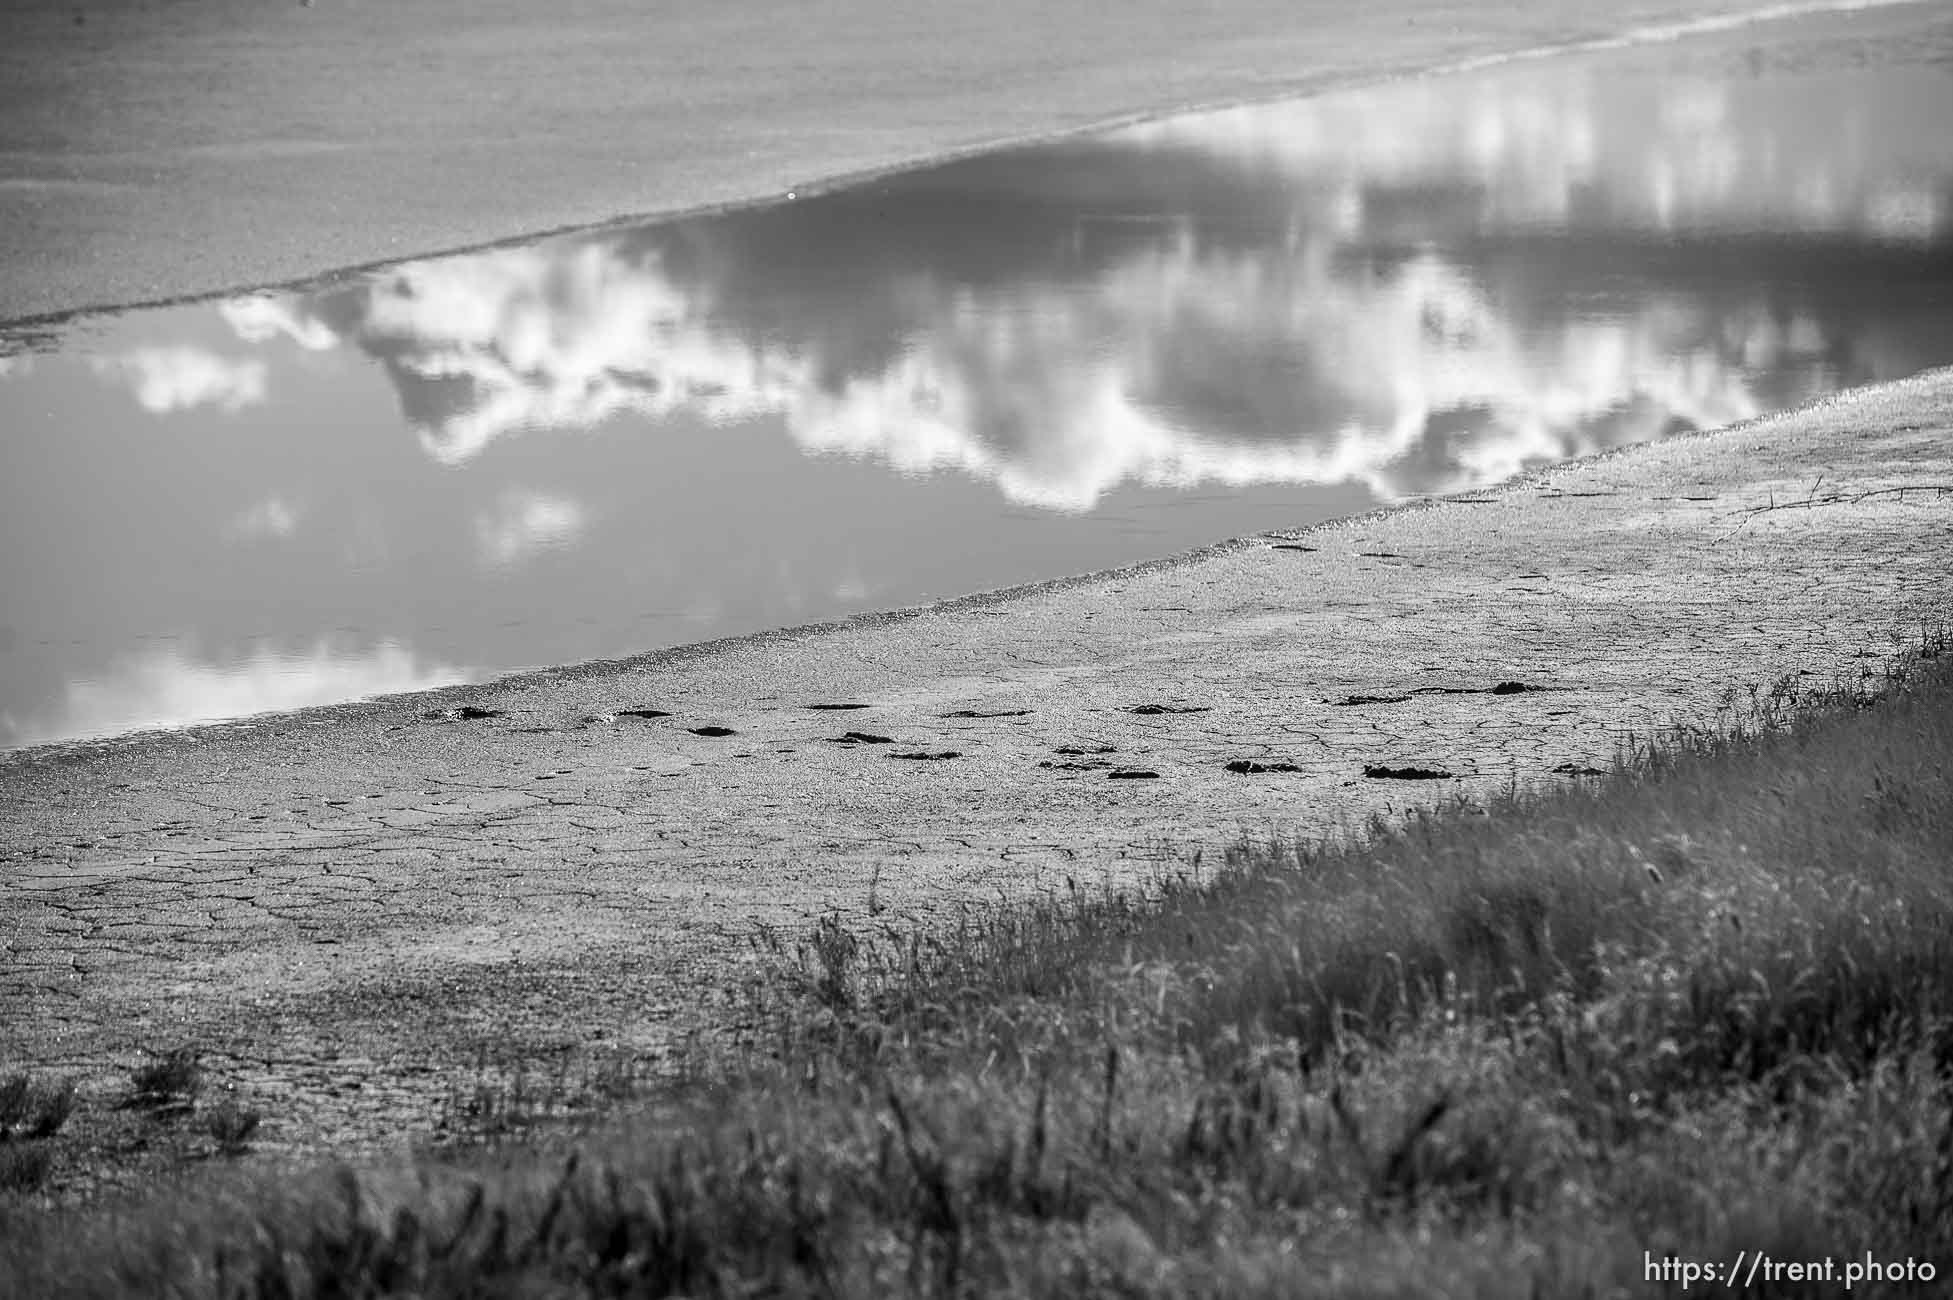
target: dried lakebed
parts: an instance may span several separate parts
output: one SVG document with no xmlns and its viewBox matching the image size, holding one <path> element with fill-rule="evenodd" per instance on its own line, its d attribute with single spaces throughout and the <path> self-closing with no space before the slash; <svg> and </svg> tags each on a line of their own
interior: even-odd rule
<svg viewBox="0 0 1953 1300">
<path fill-rule="evenodd" d="M 485 1055 L 504 1065 L 608 1051 L 651 1063 L 715 1010 L 712 992 L 738 982 L 752 925 L 865 912 L 873 879 L 887 920 L 929 922 L 972 902 L 1099 879 L 1133 880 L 1181 854 L 1276 830 L 1313 834 L 1374 812 L 1604 768 L 1624 733 L 1714 720 L 1727 691 L 1793 674 L 1820 681 L 1875 672 L 1953 602 L 1953 372 L 1938 371 L 1761 421 L 1563 466 L 1482 494 L 1223 545 L 1177 559 L 938 606 L 470 687 L 130 740 L 22 751 L 0 765 L 0 1061 L 83 1075 L 85 1096 L 105 1104 L 146 1050 L 197 1044 L 215 1081 L 265 1112 L 266 1156 L 382 1146 L 428 1134 L 451 1088 Z"/>
</svg>

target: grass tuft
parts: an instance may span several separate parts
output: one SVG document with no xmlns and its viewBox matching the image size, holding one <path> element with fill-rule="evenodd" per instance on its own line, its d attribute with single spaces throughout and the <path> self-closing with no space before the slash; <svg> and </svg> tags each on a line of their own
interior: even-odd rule
<svg viewBox="0 0 1953 1300">
<path fill-rule="evenodd" d="M 179 1047 L 161 1055 L 157 1059 L 133 1069 L 129 1074 L 133 1090 L 129 1105 L 145 1108 L 187 1108 L 201 1089 L 203 1076 L 200 1053 L 192 1047 Z"/>
<path fill-rule="evenodd" d="M 235 1102 L 226 1099 L 205 1111 L 202 1117 L 204 1130 L 216 1142 L 221 1153 L 227 1155 L 237 1155 L 249 1150 L 249 1141 L 261 1124 L 262 1116 L 259 1111 L 238 1107 Z"/>
<path fill-rule="evenodd" d="M 44 1142 L 0 1144 L 0 1192 L 23 1193 L 36 1191 L 44 1184 L 52 1167 L 52 1152 Z"/>
<path fill-rule="evenodd" d="M 77 1099 L 73 1080 L 60 1080 L 50 1083 L 35 1083 L 25 1072 L 0 1076 L 0 1144 L 22 1139 L 45 1139 L 58 1134 L 72 1113 Z"/>
</svg>

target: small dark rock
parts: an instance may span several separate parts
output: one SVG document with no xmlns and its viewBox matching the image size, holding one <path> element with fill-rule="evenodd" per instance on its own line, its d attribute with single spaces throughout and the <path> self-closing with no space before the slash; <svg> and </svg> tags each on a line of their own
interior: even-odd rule
<svg viewBox="0 0 1953 1300">
<path fill-rule="evenodd" d="M 641 707 L 617 711 L 616 717 L 631 717 L 649 719 L 673 716 L 670 712 L 650 707 Z"/>
<path fill-rule="evenodd" d="M 1211 711 L 1211 706 L 1182 706 L 1158 704 L 1145 704 L 1129 708 L 1129 712 L 1140 715 L 1186 714 Z"/>
<path fill-rule="evenodd" d="M 1075 756 L 1093 754 L 1103 754 L 1115 752 L 1115 747 L 1109 746 L 1102 746 L 1085 748 L 1068 746 L 1054 748 L 1053 753 L 1060 755 L 1068 755 Z"/>
<path fill-rule="evenodd" d="M 944 718 L 962 718 L 975 719 L 1028 716 L 1033 712 L 1028 710 L 984 711 L 965 709 L 943 714 Z"/>
<path fill-rule="evenodd" d="M 692 734 L 707 737 L 722 737 L 736 734 L 735 729 L 714 725 L 689 729 Z"/>
<path fill-rule="evenodd" d="M 1391 697 L 1363 695 L 1358 694 L 1349 696 L 1341 700 L 1331 702 L 1335 707 L 1346 707 L 1379 704 L 1390 704 L 1406 702 L 1411 698 L 1407 695 Z"/>
<path fill-rule="evenodd" d="M 1394 768 L 1378 765 L 1366 765 L 1363 770 L 1364 777 L 1376 779 L 1419 780 L 1450 779 L 1454 774 L 1446 770 L 1415 767 Z"/>
<path fill-rule="evenodd" d="M 1505 681 L 1497 684 L 1491 688 L 1489 693 L 1496 695 L 1508 695 L 1535 691 L 1540 689 L 1518 681 Z"/>
<path fill-rule="evenodd" d="M 1226 770 L 1239 774 L 1257 774 L 1275 772 L 1301 772 L 1301 768 L 1293 763 L 1282 761 L 1264 762 L 1242 759 L 1228 762 L 1225 766 Z"/>
<path fill-rule="evenodd" d="M 1589 777 L 1601 777 L 1608 774 L 1603 770 L 1585 765 L 1570 763 L 1563 763 L 1550 770 L 1555 774 L 1570 776 Z"/>
<path fill-rule="evenodd" d="M 871 707 L 869 704 L 849 702 L 845 703 L 816 703 L 805 706 L 813 710 L 837 711 L 865 709 Z"/>
<path fill-rule="evenodd" d="M 1316 552 L 1319 548 L 1290 543 L 1275 543 L 1270 548 L 1300 552 Z"/>
<path fill-rule="evenodd" d="M 840 737 L 829 738 L 831 743 L 844 744 L 887 744 L 894 743 L 890 737 L 850 730 Z"/>
<path fill-rule="evenodd" d="M 1151 770 L 1128 768 L 1121 768 L 1108 773 L 1108 779 L 1159 779 L 1160 773 Z"/>
<path fill-rule="evenodd" d="M 919 752 L 891 752 L 889 757 L 899 759 L 930 761 L 954 759 L 961 756 L 960 751 Z"/>
</svg>

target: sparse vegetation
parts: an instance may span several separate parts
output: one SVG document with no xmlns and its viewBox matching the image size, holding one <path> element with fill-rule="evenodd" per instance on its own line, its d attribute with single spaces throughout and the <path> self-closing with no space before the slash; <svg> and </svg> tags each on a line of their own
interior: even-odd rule
<svg viewBox="0 0 1953 1300">
<path fill-rule="evenodd" d="M 52 1153 L 45 1142 L 0 1144 L 0 1192 L 31 1192 L 39 1189 L 46 1180 L 52 1165 Z"/>
<path fill-rule="evenodd" d="M 1675 732 L 1622 753 L 1611 776 L 1541 796 L 1514 790 L 1483 815 L 1425 814 L 1330 845 L 1245 845 L 1214 870 L 1195 863 L 1142 896 L 1087 887 L 927 933 L 824 919 L 805 938 L 765 937 L 774 973 L 748 991 L 749 1042 L 696 1065 L 682 1118 L 398 1169 L 337 1167 L 297 1181 L 247 1178 L 110 1222 L 15 1220 L 0 1249 L 0 1290 L 49 1295 L 901 1294 L 1602 1296 L 1642 1291 L 1645 1253 L 1728 1260 L 1738 1252 L 1953 1260 L 1953 669 L 1935 637 L 1890 690 L 1804 693 L 1791 682 L 1733 700 L 1725 728 Z"/>
<path fill-rule="evenodd" d="M 180 1047 L 160 1055 L 154 1060 L 132 1070 L 130 1077 L 133 1089 L 130 1105 L 152 1109 L 189 1109 L 201 1087 L 203 1076 L 200 1054 L 192 1047 Z"/>
<path fill-rule="evenodd" d="M 613 1109 L 640 1096 L 647 1089 L 637 1062 L 627 1053 L 611 1051 L 561 1055 L 549 1068 L 538 1069 L 523 1061 L 500 1062 L 484 1052 L 477 1057 L 471 1078 L 451 1089 L 436 1125 L 436 1144 L 443 1146 L 490 1146 L 536 1134 L 588 1129 Z"/>
<path fill-rule="evenodd" d="M 221 1154 L 236 1155 L 248 1150 L 249 1141 L 260 1125 L 263 1116 L 257 1111 L 240 1107 L 234 1101 L 227 1099 L 205 1111 L 202 1116 L 204 1129 L 217 1144 Z"/>
<path fill-rule="evenodd" d="M 0 1074 L 0 1194 L 36 1191 L 44 1184 L 53 1165 L 51 1142 L 71 1116 L 75 1103 L 75 1088 L 71 1080 L 36 1081 L 25 1073 Z"/>
<path fill-rule="evenodd" d="M 14 1073 L 0 1078 L 0 1144 L 23 1139 L 44 1139 L 57 1134 L 74 1110 L 75 1088 L 71 1080 L 35 1083 L 26 1073 Z"/>
</svg>

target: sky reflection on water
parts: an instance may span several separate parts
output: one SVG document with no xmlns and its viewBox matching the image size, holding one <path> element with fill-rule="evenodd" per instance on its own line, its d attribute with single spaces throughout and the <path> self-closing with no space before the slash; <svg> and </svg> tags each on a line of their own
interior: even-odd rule
<svg viewBox="0 0 1953 1300">
<path fill-rule="evenodd" d="M 1764 413 L 1834 390 L 1953 361 L 1953 114 L 1953 77 L 1943 65 L 1654 58 L 1646 54 L 1532 64 L 1159 123 L 955 164 L 789 205 L 404 265 L 330 287 L 88 321 L 0 358 L 0 746 L 295 707 L 756 630 L 1099 568 L 1416 496 L 1484 487 L 1532 465 Z"/>
</svg>

